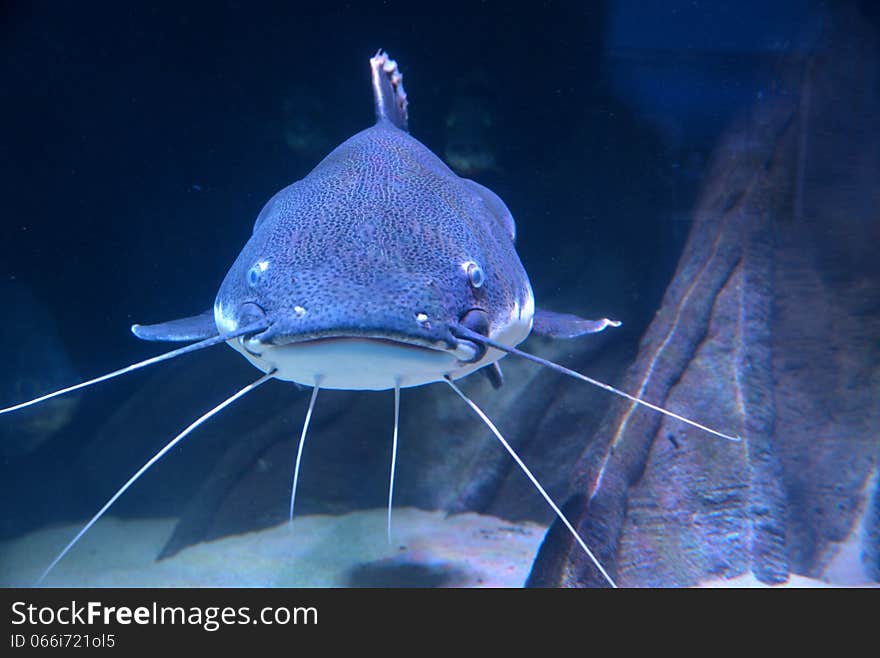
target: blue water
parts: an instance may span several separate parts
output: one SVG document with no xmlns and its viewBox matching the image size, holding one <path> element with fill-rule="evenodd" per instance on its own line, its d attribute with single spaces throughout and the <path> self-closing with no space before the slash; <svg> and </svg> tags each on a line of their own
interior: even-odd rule
<svg viewBox="0 0 880 658">
<path fill-rule="evenodd" d="M 502 196 L 517 220 L 517 246 L 540 304 L 560 311 L 625 320 L 615 336 L 558 346 L 532 339 L 527 348 L 620 384 L 677 268 L 720 144 L 738 122 L 791 87 L 791 64 L 823 50 L 836 15 L 826 3 L 803 0 L 776 2 L 638 2 L 607 0 L 506 9 L 475 3 L 462 12 L 402 3 L 302 7 L 280 3 L 269 11 L 231 2 L 162 7 L 144 4 L 7 3 L 0 12 L 0 73 L 9 99 L 0 106 L 4 156 L 0 158 L 0 278 L 22 288 L 50 312 L 56 329 L 34 317 L 25 342 L 0 330 L 9 396 L 34 384 L 21 350 L 42 342 L 62 371 L 91 377 L 158 353 L 164 347 L 137 341 L 128 327 L 199 313 L 211 306 L 221 279 L 248 237 L 261 206 L 275 191 L 306 175 L 331 147 L 373 122 L 367 59 L 381 47 L 397 59 L 406 78 L 412 134 L 441 156 L 450 138 L 473 145 L 476 167 L 466 173 Z M 148 458 L 186 424 L 257 375 L 236 353 L 221 347 L 88 390 L 30 452 L 0 457 L 0 540 L 88 517 Z M 295 446 L 309 393 L 275 382 L 167 458 L 113 509 L 125 518 L 184 517 L 190 541 L 270 526 L 284 519 Z M 865 93 L 809 145 L 816 158 L 832 158 L 839 143 L 827 135 L 844 134 L 847 170 L 820 176 L 842 198 L 857 199 L 828 225 L 809 222 L 811 203 L 819 204 L 819 180 L 792 166 L 793 194 L 807 205 L 807 246 L 792 246 L 804 256 L 826 292 L 812 317 L 853 318 L 852 339 L 821 353 L 803 351 L 803 361 L 835 360 L 838 379 L 805 399 L 824 410 L 824 437 L 837 437 L 839 417 L 859 416 L 878 379 L 876 348 L 856 327 L 876 327 L 878 273 L 865 246 L 880 235 L 871 187 L 877 156 L 857 148 L 878 138 L 873 95 Z M 505 519 L 552 523 L 553 515 L 488 433 L 449 392 L 439 386 L 405 395 L 397 494 L 400 505 L 486 513 Z M 611 403 L 609 397 L 506 358 L 507 385 L 498 394 L 476 375 L 468 390 L 491 412 L 560 504 L 578 491 L 573 466 L 590 458 L 592 439 Z M 382 508 L 386 501 L 392 413 L 391 395 L 334 393 L 324 398 L 303 468 L 302 514 Z M 816 577 L 872 504 L 868 476 L 877 466 L 877 417 L 863 416 L 846 495 L 807 490 L 804 472 L 847 461 L 829 440 L 821 452 L 783 454 L 802 474 L 785 478 L 791 572 Z M 870 3 L 851 3 L 857 17 L 846 29 L 877 38 L 877 16 Z M 806 539 L 816 505 L 842 521 L 810 544 Z M 464 106 L 480 113 L 456 135 L 449 118 Z M 855 57 L 869 79 L 878 64 L 876 44 Z M 859 373 L 857 402 L 840 393 L 853 385 L 845 373 Z M 876 561 L 878 538 L 870 535 L 862 552 Z M 804 405 L 777 390 L 779 407 Z M 832 91 L 811 86 L 815 99 Z"/>
</svg>

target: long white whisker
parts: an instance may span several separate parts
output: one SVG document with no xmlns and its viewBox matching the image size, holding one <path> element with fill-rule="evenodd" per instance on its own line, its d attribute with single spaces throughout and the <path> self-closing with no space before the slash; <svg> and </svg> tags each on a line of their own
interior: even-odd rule
<svg viewBox="0 0 880 658">
<path fill-rule="evenodd" d="M 476 403 L 461 391 L 450 379 L 446 377 L 445 381 L 466 404 L 479 416 L 505 448 L 569 531 L 608 583 L 613 587 L 617 587 L 614 581 L 563 513 L 536 478 L 524 463 L 513 448 L 506 440 L 494 424 Z"/>
<path fill-rule="evenodd" d="M 395 380 L 394 397 L 394 421 L 390 475 L 389 488 L 387 518 L 387 539 L 389 544 L 391 544 L 391 527 L 392 507 L 396 462 L 398 438 L 399 419 L 400 397 L 400 379 Z"/>
<path fill-rule="evenodd" d="M 242 335 L 259 331 L 260 327 L 246 327 L 234 332 L 209 338 L 142 361 L 75 385 L 70 386 L 6 408 L 0 409 L 0 415 L 16 411 L 71 392 L 114 378 L 151 365 L 222 343 Z"/>
<path fill-rule="evenodd" d="M 297 451 L 295 463 L 293 479 L 291 489 L 291 493 L 289 509 L 289 524 L 292 524 L 293 520 L 295 500 L 299 476 L 300 467 L 303 449 L 313 410 L 319 390 L 320 377 L 316 377 L 307 412 L 305 418 Z"/>
<path fill-rule="evenodd" d="M 64 548 L 44 571 L 36 582 L 36 586 L 41 584 L 48 575 L 82 537 L 133 484 L 151 467 L 194 430 L 217 413 L 270 379 L 275 375 L 273 370 L 245 387 L 198 418 L 170 441 L 141 467 L 135 474 L 130 477 Z"/>
<path fill-rule="evenodd" d="M 730 441 L 737 442 L 741 441 L 741 437 L 727 434 L 711 428 L 678 414 L 629 394 L 603 382 L 592 378 L 548 360 L 510 346 L 502 344 L 466 328 L 462 327 L 458 329 L 469 340 L 482 343 L 488 346 L 532 361 L 566 375 L 586 382 L 634 402 L 711 434 Z"/>
</svg>

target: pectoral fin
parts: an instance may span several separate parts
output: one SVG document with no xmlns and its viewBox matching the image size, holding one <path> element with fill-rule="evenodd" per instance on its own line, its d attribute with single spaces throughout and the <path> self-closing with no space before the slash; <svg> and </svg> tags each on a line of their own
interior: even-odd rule
<svg viewBox="0 0 880 658">
<path fill-rule="evenodd" d="M 215 323 L 213 311 L 209 310 L 199 315 L 151 325 L 140 325 L 136 324 L 131 327 L 132 333 L 140 339 L 150 341 L 162 341 L 177 342 L 201 340 L 215 336 L 219 334 Z"/>
<path fill-rule="evenodd" d="M 599 320 L 591 320 L 570 314 L 558 313 L 541 309 L 536 309 L 533 321 L 532 334 L 553 338 L 574 338 L 582 335 L 601 332 L 608 327 L 619 327 L 622 322 L 603 318 Z"/>
</svg>

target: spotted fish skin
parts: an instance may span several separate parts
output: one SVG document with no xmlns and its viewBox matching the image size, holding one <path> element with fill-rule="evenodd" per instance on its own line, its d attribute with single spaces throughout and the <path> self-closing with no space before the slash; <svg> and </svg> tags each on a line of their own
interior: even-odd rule
<svg viewBox="0 0 880 658">
<path fill-rule="evenodd" d="M 261 342 L 279 345 L 340 335 L 403 339 L 450 347 L 456 342 L 450 331 L 471 308 L 487 312 L 490 336 L 517 325 L 514 339 L 518 343 L 529 334 L 534 306 L 530 283 L 514 247 L 515 227 L 509 211 L 499 197 L 486 188 L 455 173 L 379 106 L 381 99 L 377 93 L 377 123 L 340 144 L 303 179 L 277 192 L 260 212 L 251 237 L 229 271 L 216 297 L 214 315 L 220 332 L 245 324 L 248 313 L 259 312 L 271 321 L 269 329 L 259 336 Z M 468 278 L 467 263 L 477 263 L 484 277 L 478 287 Z M 396 71 L 383 70 L 390 85 Z"/>
</svg>

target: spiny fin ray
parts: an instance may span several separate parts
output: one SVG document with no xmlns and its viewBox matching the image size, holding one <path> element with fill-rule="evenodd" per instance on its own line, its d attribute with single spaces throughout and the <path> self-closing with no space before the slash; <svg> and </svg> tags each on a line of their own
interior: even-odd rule
<svg viewBox="0 0 880 658">
<path fill-rule="evenodd" d="M 387 120 L 402 131 L 407 131 L 408 116 L 407 111 L 407 98 L 403 85 L 403 77 L 395 60 L 391 59 L 386 52 L 380 49 L 374 57 L 370 59 L 376 116 L 378 121 Z"/>
</svg>

